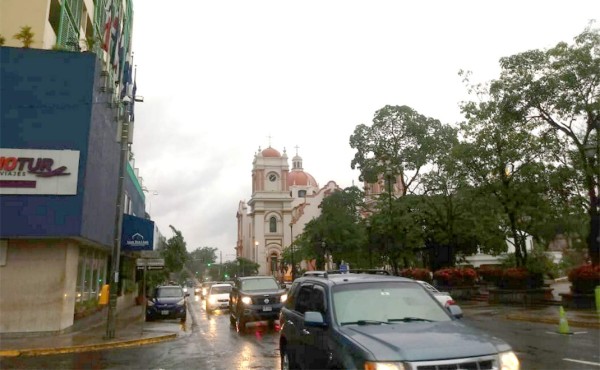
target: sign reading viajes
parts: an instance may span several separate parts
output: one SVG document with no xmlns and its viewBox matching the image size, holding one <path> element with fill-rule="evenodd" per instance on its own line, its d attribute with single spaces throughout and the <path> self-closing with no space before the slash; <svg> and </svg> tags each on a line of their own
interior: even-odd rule
<svg viewBox="0 0 600 370">
<path fill-rule="evenodd" d="M 0 194 L 7 195 L 36 194 L 43 195 L 76 195 L 77 189 L 78 171 L 80 152 L 72 150 L 53 150 L 31 149 L 0 148 Z"/>
</svg>

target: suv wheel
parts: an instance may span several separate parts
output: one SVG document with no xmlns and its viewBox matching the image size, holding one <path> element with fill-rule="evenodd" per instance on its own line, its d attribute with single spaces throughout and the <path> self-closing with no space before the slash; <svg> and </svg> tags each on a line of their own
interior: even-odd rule
<svg viewBox="0 0 600 370">
<path fill-rule="evenodd" d="M 290 354 L 286 348 L 281 355 L 281 370 L 287 370 L 298 369 L 298 368 L 293 362 L 290 358 Z"/>
</svg>

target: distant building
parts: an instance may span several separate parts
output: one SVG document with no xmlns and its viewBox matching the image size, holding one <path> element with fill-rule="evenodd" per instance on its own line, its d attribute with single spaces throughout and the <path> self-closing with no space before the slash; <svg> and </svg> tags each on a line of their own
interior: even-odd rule
<svg viewBox="0 0 600 370">
<path fill-rule="evenodd" d="M 292 159 L 292 167 L 290 171 L 287 154 L 284 148 L 283 154 L 270 146 L 263 150 L 259 149 L 254 156 L 252 172 L 252 194 L 249 202 L 239 201 L 237 215 L 237 234 L 236 255 L 260 264 L 259 275 L 274 275 L 280 277 L 285 274 L 287 279 L 291 278 L 289 269 L 281 273 L 281 257 L 284 250 L 289 247 L 294 239 L 303 232 L 306 223 L 320 215 L 320 205 L 324 197 L 334 191 L 342 190 L 333 180 L 321 188 L 312 175 L 304 170 L 302 158 L 297 153 Z"/>
</svg>

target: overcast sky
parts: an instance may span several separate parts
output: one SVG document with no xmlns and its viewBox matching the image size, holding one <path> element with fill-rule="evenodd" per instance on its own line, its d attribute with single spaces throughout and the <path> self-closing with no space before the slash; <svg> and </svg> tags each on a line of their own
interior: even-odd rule
<svg viewBox="0 0 600 370">
<path fill-rule="evenodd" d="M 570 42 L 587 26 L 590 19 L 600 19 L 600 0 L 540 1 L 447 1 L 384 1 L 370 0 L 270 1 L 136 0 L 134 4 L 133 52 L 137 73 L 137 92 L 146 100 L 137 104 L 134 146 L 135 162 L 146 187 L 159 194 L 147 196 L 147 208 L 167 239 L 172 236 L 169 224 L 182 231 L 189 251 L 206 246 L 220 249 L 224 261 L 234 258 L 236 238 L 236 213 L 239 200 L 250 200 L 252 160 L 256 150 L 270 145 L 281 152 L 286 148 L 290 159 L 295 153 L 295 145 L 303 159 L 304 170 L 312 174 L 321 187 L 332 179 L 343 188 L 358 183 L 358 173 L 349 166 L 355 152 L 349 147 L 349 138 L 358 124 L 371 124 L 374 112 L 386 105 L 406 105 L 425 115 L 449 124 L 463 120 L 457 105 L 468 97 L 458 70 L 471 70 L 475 82 L 489 81 L 499 75 L 499 58 L 532 49 L 547 49 L 562 41 Z"/>
</svg>

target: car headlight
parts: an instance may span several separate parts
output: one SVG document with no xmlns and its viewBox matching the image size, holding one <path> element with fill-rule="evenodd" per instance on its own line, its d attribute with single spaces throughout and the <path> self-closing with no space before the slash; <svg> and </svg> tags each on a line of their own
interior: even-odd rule
<svg viewBox="0 0 600 370">
<path fill-rule="evenodd" d="M 202 294 L 205 295 L 207 294 L 207 289 L 205 288 L 202 289 Z"/>
<path fill-rule="evenodd" d="M 249 305 L 253 302 L 252 301 L 250 297 L 242 297 L 241 301 L 243 301 L 241 302 L 247 305 Z"/>
<path fill-rule="evenodd" d="M 150 300 L 147 300 L 147 306 L 150 307 L 154 306 L 154 301 Z"/>
<path fill-rule="evenodd" d="M 395 362 L 376 362 L 366 361 L 364 365 L 364 370 L 405 370 L 405 366 L 401 363 Z"/>
<path fill-rule="evenodd" d="M 186 287 L 184 287 L 183 290 L 184 293 L 187 293 L 188 292 L 188 288 Z"/>
<path fill-rule="evenodd" d="M 212 304 L 216 304 L 217 300 L 217 298 L 212 296 L 210 296 L 208 300 L 209 303 Z"/>
<path fill-rule="evenodd" d="M 280 299 L 281 303 L 287 302 L 286 301 L 288 297 L 288 295 L 287 294 L 283 294 Z"/>
<path fill-rule="evenodd" d="M 520 368 L 520 364 L 518 359 L 514 352 L 510 351 L 508 352 L 504 352 L 499 354 L 500 362 L 500 369 L 503 370 L 519 370 Z"/>
<path fill-rule="evenodd" d="M 181 299 L 181 300 L 177 302 L 177 305 L 181 306 L 185 305 L 185 299 Z"/>
</svg>

